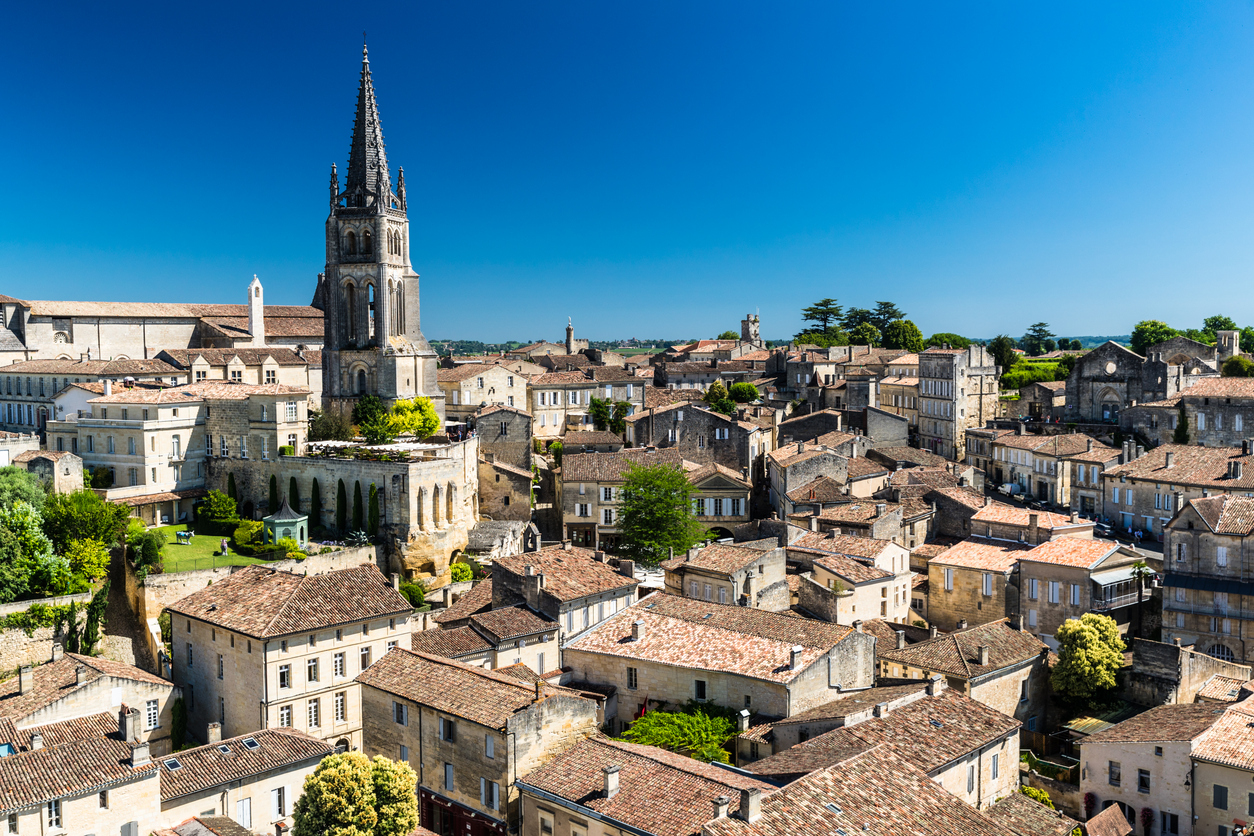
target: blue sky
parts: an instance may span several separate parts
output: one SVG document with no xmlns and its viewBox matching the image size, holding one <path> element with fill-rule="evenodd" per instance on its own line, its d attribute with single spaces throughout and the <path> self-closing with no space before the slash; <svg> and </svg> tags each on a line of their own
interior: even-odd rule
<svg viewBox="0 0 1254 836">
<path fill-rule="evenodd" d="M 428 336 L 495 340 L 555 338 L 571 315 L 581 337 L 712 336 L 756 309 L 768 338 L 785 338 L 800 329 L 799 308 L 822 296 L 863 307 L 894 300 L 928 333 L 1016 334 L 1043 318 L 1061 335 L 1127 333 L 1136 320 L 1156 317 L 1186 328 L 1217 312 L 1254 325 L 1254 108 L 1254 9 L 1247 3 L 968 4 L 645 2 L 628 3 L 178 4 L 9 4 L 0 36 L 5 197 L 0 203 L 0 293 L 30 298 L 237 302 L 254 272 L 264 280 L 268 303 L 307 303 L 322 267 L 329 164 L 346 165 L 363 30 L 367 31 L 390 161 L 407 169 L 414 266 L 422 276 L 423 328 Z"/>
</svg>

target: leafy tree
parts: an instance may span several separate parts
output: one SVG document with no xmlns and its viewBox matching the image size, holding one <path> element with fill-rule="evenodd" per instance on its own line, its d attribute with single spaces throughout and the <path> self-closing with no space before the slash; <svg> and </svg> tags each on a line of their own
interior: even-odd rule
<svg viewBox="0 0 1254 836">
<path fill-rule="evenodd" d="M 453 563 L 450 567 L 450 577 L 452 582 L 457 583 L 469 581 L 473 579 L 473 571 L 470 566 L 464 563 Z"/>
<path fill-rule="evenodd" d="M 850 332 L 849 338 L 852 345 L 857 345 L 873 347 L 877 347 L 880 345 L 881 335 L 878 329 L 870 322 L 866 321 L 859 324 Z"/>
<path fill-rule="evenodd" d="M 1083 346 L 1080 340 L 1073 338 L 1070 342 L 1069 350 L 1076 351 L 1083 351 Z"/>
<path fill-rule="evenodd" d="M 609 399 L 602 399 L 593 397 L 589 401 L 589 413 L 592 417 L 595 430 L 607 430 L 617 435 L 621 435 L 625 432 L 626 426 L 625 419 L 630 412 L 631 404 L 624 401 L 614 402 Z"/>
<path fill-rule="evenodd" d="M 1174 431 L 1172 440 L 1174 444 L 1187 445 L 1189 442 L 1188 418 L 1183 400 L 1182 399 L 1178 405 L 1177 425 Z"/>
<path fill-rule="evenodd" d="M 425 602 L 425 588 L 420 584 L 409 582 L 402 582 L 400 586 L 400 592 L 409 602 L 412 607 L 417 608 L 422 607 Z"/>
<path fill-rule="evenodd" d="M 988 342 L 986 348 L 993 357 L 997 365 L 1001 367 L 1002 374 L 1008 373 L 1019 360 L 1019 356 L 1015 352 L 1015 343 L 1013 339 L 1005 335 L 998 335 Z"/>
<path fill-rule="evenodd" d="M 78 601 L 71 601 L 66 616 L 65 648 L 68 652 L 77 654 L 81 652 L 81 635 L 78 629 Z"/>
<path fill-rule="evenodd" d="M 1155 320 L 1145 320 L 1136 324 L 1131 334 L 1130 349 L 1136 353 L 1144 356 L 1150 346 L 1167 340 L 1180 335 L 1180 332 L 1161 321 Z"/>
<path fill-rule="evenodd" d="M 888 323 L 883 329 L 883 347 L 893 349 L 917 352 L 924 350 L 923 334 L 913 322 L 903 319 L 898 319 Z"/>
<path fill-rule="evenodd" d="M 234 498 L 216 490 L 211 490 L 200 507 L 199 516 L 213 523 L 222 524 L 232 523 L 238 519 L 236 502 Z M 230 483 L 233 487 L 233 475 Z"/>
<path fill-rule="evenodd" d="M 689 752 L 692 758 L 707 762 L 715 761 L 728 762 L 728 754 L 723 746 L 736 732 L 736 726 L 732 719 L 720 712 L 713 706 L 701 706 L 685 712 L 651 711 L 646 713 L 632 724 L 623 734 L 621 739 L 637 744 L 654 746 L 674 752 Z"/>
<path fill-rule="evenodd" d="M 1223 376 L 1228 377 L 1249 377 L 1254 376 L 1254 363 L 1244 356 L 1236 355 L 1224 362 L 1222 369 Z"/>
<path fill-rule="evenodd" d="M 929 337 L 926 342 L 925 347 L 930 348 L 937 347 L 942 348 L 946 347 L 953 348 L 967 348 L 972 342 L 972 340 L 950 332 L 938 332 Z"/>
<path fill-rule="evenodd" d="M 735 413 L 735 403 L 730 397 L 726 388 L 721 381 L 714 381 L 704 394 L 703 399 L 711 409 L 722 414 L 731 415 Z"/>
<path fill-rule="evenodd" d="M 1020 792 L 1035 801 L 1052 810 L 1057 809 L 1049 795 L 1045 790 L 1040 789 L 1026 785 L 1021 785 Z"/>
<path fill-rule="evenodd" d="M 1222 330 L 1240 330 L 1233 319 L 1221 314 L 1205 318 L 1203 322 L 1202 334 L 1207 337 L 1206 342 L 1213 344 L 1217 342 L 1218 336 L 1218 332 Z"/>
<path fill-rule="evenodd" d="M 308 440 L 312 442 L 333 440 L 342 441 L 351 441 L 353 437 L 352 425 L 340 415 L 335 413 L 321 410 L 310 410 L 308 425 Z"/>
<path fill-rule="evenodd" d="M 841 320 L 841 325 L 846 331 L 850 332 L 852 338 L 853 332 L 862 324 L 873 324 L 873 314 L 869 309 L 859 308 L 850 308 L 845 313 Z"/>
<path fill-rule="evenodd" d="M 269 481 L 269 486 L 268 505 L 270 514 L 276 513 L 280 508 L 278 492 L 277 475 L 271 474 Z"/>
<path fill-rule="evenodd" d="M 139 558 L 136 569 L 149 569 L 160 564 L 162 551 L 167 542 L 167 536 L 164 531 L 152 530 L 144 533 L 141 537 L 139 545 Z"/>
<path fill-rule="evenodd" d="M 347 516 L 348 506 L 347 495 L 344 483 L 342 479 L 338 480 L 336 511 L 337 530 L 342 534 L 346 532 L 347 528 Z"/>
<path fill-rule="evenodd" d="M 1045 322 L 1039 322 L 1031 325 L 1021 340 L 1021 347 L 1031 356 L 1038 356 L 1046 351 L 1045 344 L 1046 340 L 1054 336 Z"/>
<path fill-rule="evenodd" d="M 692 498 L 693 487 L 682 470 L 672 465 L 657 465 L 645 467 L 631 465 L 628 469 L 623 489 L 620 511 L 619 530 L 622 538 L 621 553 L 652 566 L 668 557 L 671 551 L 677 554 L 685 551 L 702 540 L 703 528 L 694 516 Z"/>
<path fill-rule="evenodd" d="M 424 439 L 436 433 L 441 427 L 441 421 L 430 400 L 424 396 L 412 399 L 402 399 L 395 402 L 389 411 L 389 417 L 393 424 L 397 434 L 410 434 L 419 439 Z"/>
<path fill-rule="evenodd" d="M 849 336 L 842 328 L 834 327 L 825 331 L 805 331 L 794 336 L 793 342 L 800 345 L 812 345 L 822 348 L 850 345 Z"/>
<path fill-rule="evenodd" d="M 43 528 L 51 540 L 56 551 L 64 553 L 75 540 L 92 539 L 104 544 L 115 543 L 126 527 L 129 517 L 128 507 L 107 502 L 92 490 L 84 489 L 76 492 L 50 495 L 45 501 L 42 510 Z"/>
<path fill-rule="evenodd" d="M 818 332 L 827 332 L 831 326 L 840 320 L 842 315 L 842 307 L 837 304 L 837 300 L 830 298 L 824 298 L 802 310 L 802 317 L 805 322 L 810 322 L 816 324 Z"/>
<path fill-rule="evenodd" d="M 1051 672 L 1051 683 L 1055 692 L 1066 699 L 1076 702 L 1093 703 L 1116 687 L 1116 676 L 1123 663 L 1123 655 L 1126 645 L 1120 637 L 1115 621 L 1108 616 L 1086 613 L 1079 619 L 1068 619 L 1056 630 L 1055 637 L 1059 644 L 1059 660 Z"/>
<path fill-rule="evenodd" d="M 380 756 L 370 759 L 360 752 L 346 752 L 325 757 L 306 779 L 293 811 L 293 836 L 404 836 L 417 828 L 416 774 L 405 762 L 394 762 Z"/>
<path fill-rule="evenodd" d="M 354 487 L 353 506 L 353 529 L 359 531 L 363 529 L 363 505 L 360 481 L 355 481 Z"/>
<path fill-rule="evenodd" d="M 17 535 L 8 529 L 0 527 L 0 603 L 8 603 L 24 595 L 28 587 L 30 567 L 22 558 L 21 549 Z"/>
<path fill-rule="evenodd" d="M 740 340 L 740 334 L 731 330 L 726 330 L 718 335 L 715 339 L 720 340 Z"/>
<path fill-rule="evenodd" d="M 295 476 L 292 476 L 289 481 L 288 503 L 291 508 L 298 513 L 300 512 L 300 506 L 299 487 Z"/>
<path fill-rule="evenodd" d="M 110 555 L 105 545 L 98 540 L 88 538 L 71 541 L 67 547 L 61 553 L 67 559 L 74 574 L 87 580 L 93 582 L 102 578 L 107 574 Z"/>
<path fill-rule="evenodd" d="M 397 435 L 393 424 L 386 413 L 372 415 L 359 426 L 361 434 L 369 444 L 387 444 L 393 442 Z"/>
<path fill-rule="evenodd" d="M 105 616 L 110 588 L 110 583 L 107 579 L 99 590 L 94 594 L 86 609 L 86 618 L 82 638 L 82 644 L 83 652 L 88 654 L 92 653 L 101 636 L 102 629 L 106 626 Z"/>
<path fill-rule="evenodd" d="M 369 486 L 368 497 L 368 504 L 367 531 L 372 537 L 377 535 L 380 522 L 380 511 L 377 486 L 372 481 Z"/>
<path fill-rule="evenodd" d="M 1077 355 L 1072 354 L 1068 354 L 1060 357 L 1056 366 L 1054 379 L 1057 381 L 1065 381 L 1070 375 L 1079 359 Z"/>
<path fill-rule="evenodd" d="M 1241 329 L 1240 336 L 1240 343 L 1244 350 L 1248 352 L 1254 349 L 1254 327 L 1246 327 Z"/>
<path fill-rule="evenodd" d="M 319 480 L 315 477 L 312 481 L 309 520 L 311 528 L 319 527 L 321 523 L 322 505 Z"/>
<path fill-rule="evenodd" d="M 386 414 L 387 408 L 381 399 L 371 393 L 361 397 L 354 406 L 351 415 L 352 424 L 362 426 L 374 417 Z"/>
<path fill-rule="evenodd" d="M 548 451 L 553 457 L 555 466 L 559 467 L 561 466 L 564 449 L 563 443 L 559 440 L 555 440 L 549 446 Z"/>
<path fill-rule="evenodd" d="M 37 511 L 41 510 L 44 504 L 46 494 L 35 474 L 14 466 L 0 467 L 0 508 L 8 508 L 17 501 L 24 501 Z"/>
<path fill-rule="evenodd" d="M 1045 354 L 1055 351 L 1057 348 L 1057 343 L 1051 338 L 1049 339 L 1045 339 L 1043 343 L 1043 349 Z"/>
<path fill-rule="evenodd" d="M 15 576 L 25 579 L 20 594 L 43 592 L 56 585 L 53 580 L 56 574 L 52 541 L 42 531 L 42 516 L 30 503 L 19 499 L 6 507 L 0 508 L 0 527 L 13 536 L 12 548 L 15 560 Z M 65 568 L 68 575 L 68 561 Z"/>
<path fill-rule="evenodd" d="M 882 332 L 886 329 L 889 324 L 898 320 L 904 320 L 906 315 L 894 303 L 881 301 L 876 303 L 876 306 L 871 315 L 870 321 L 874 325 Z"/>
<path fill-rule="evenodd" d="M 737 403 L 750 403 L 757 400 L 760 396 L 757 388 L 750 383 L 741 381 L 733 384 L 729 390 L 729 395 L 732 400 Z"/>
</svg>

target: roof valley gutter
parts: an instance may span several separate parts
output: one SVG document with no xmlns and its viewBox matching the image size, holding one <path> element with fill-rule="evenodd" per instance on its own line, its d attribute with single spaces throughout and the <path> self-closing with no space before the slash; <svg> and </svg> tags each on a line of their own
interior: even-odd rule
<svg viewBox="0 0 1254 836">
<path fill-rule="evenodd" d="M 544 800 L 593 819 L 639 836 L 656 836 L 651 832 L 637 828 L 613 818 L 599 813 L 589 808 L 538 788 L 528 783 L 520 781 L 515 784 L 520 790 L 524 790 Z"/>
</svg>

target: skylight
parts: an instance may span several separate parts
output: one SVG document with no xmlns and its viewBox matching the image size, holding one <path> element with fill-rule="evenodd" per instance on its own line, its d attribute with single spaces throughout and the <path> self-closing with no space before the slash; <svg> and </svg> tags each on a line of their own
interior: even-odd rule
<svg viewBox="0 0 1254 836">
<path fill-rule="evenodd" d="M 230 750 L 229 746 L 225 744 L 222 744 L 217 747 L 219 751 L 224 754 L 229 754 Z"/>
<path fill-rule="evenodd" d="M 183 764 L 176 758 L 169 758 L 163 761 L 164 766 L 171 771 L 181 769 Z"/>
<path fill-rule="evenodd" d="M 829 802 L 824 805 L 828 810 L 834 813 L 838 814 L 842 812 L 840 807 L 833 803 Z"/>
<path fill-rule="evenodd" d="M 259 748 L 259 744 L 255 738 L 250 737 L 243 739 L 243 744 L 247 749 L 251 750 L 255 750 Z"/>
</svg>

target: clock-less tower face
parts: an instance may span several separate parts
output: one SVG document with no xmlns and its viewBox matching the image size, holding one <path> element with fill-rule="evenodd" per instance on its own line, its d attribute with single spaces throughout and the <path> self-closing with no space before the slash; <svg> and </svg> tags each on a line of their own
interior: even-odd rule
<svg viewBox="0 0 1254 836">
<path fill-rule="evenodd" d="M 360 397 L 372 393 L 387 402 L 420 396 L 430 398 L 438 413 L 443 416 L 443 399 L 436 382 L 436 356 L 420 330 L 419 277 L 410 264 L 409 226 L 403 168 L 393 189 L 368 57 L 364 50 L 348 166 L 342 191 L 334 164 L 330 187 L 330 211 L 326 224 L 326 266 L 322 295 L 325 307 L 324 398 L 327 407 L 342 413 L 349 411 Z"/>
</svg>

